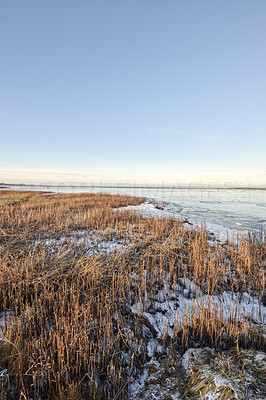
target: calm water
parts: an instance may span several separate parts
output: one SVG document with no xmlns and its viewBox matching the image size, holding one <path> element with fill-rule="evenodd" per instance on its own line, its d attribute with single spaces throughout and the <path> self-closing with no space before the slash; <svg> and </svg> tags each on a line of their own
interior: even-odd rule
<svg viewBox="0 0 266 400">
<path fill-rule="evenodd" d="M 56 187 L 19 186 L 11 188 L 16 190 L 20 189 L 27 190 L 50 190 L 59 193 L 78 193 L 85 192 L 96 193 L 100 192 L 105 193 L 114 193 L 145 197 L 156 200 L 171 203 L 175 212 L 199 221 L 203 220 L 210 223 L 214 223 L 229 228 L 244 230 L 258 230 L 262 229 L 266 231 L 266 189 L 200 189 L 187 188 L 183 189 L 177 188 L 170 189 L 152 188 L 132 188 L 128 187 L 124 188 L 115 186 L 107 188 L 101 187 L 86 187 L 82 186 Z"/>
</svg>

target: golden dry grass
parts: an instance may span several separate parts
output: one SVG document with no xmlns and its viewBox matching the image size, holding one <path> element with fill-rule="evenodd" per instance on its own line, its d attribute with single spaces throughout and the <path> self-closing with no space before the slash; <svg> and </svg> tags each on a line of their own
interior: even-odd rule
<svg viewBox="0 0 266 400">
<path fill-rule="evenodd" d="M 266 245 L 264 237 L 251 236 L 239 238 L 238 242 L 221 245 L 219 241 L 210 242 L 208 233 L 204 227 L 199 231 L 187 229 L 182 221 L 166 218 L 144 218 L 133 213 L 112 210 L 117 207 L 140 204 L 142 199 L 123 196 L 102 194 L 87 194 L 51 195 L 38 192 L 5 192 L 0 192 L 0 218 L 0 313 L 9 313 L 5 333 L 5 340 L 0 341 L 0 369 L 8 369 L 8 379 L 0 384 L 0 397 L 8 399 L 126 399 L 128 383 L 132 377 L 136 376 L 148 359 L 146 329 L 156 336 L 156 331 L 142 312 L 133 313 L 130 307 L 137 302 L 145 312 L 147 299 L 155 299 L 157 291 L 166 283 L 178 301 L 178 287 L 180 278 L 186 277 L 194 281 L 205 295 L 217 295 L 223 291 L 247 293 L 262 300 L 265 292 L 265 271 Z M 265 348 L 265 338 L 262 333 L 262 326 L 242 317 L 235 319 L 233 313 L 225 322 L 222 309 L 215 309 L 212 303 L 201 305 L 201 299 L 194 295 L 195 307 L 184 312 L 182 326 L 176 324 L 172 338 L 166 332 L 162 337 L 162 344 L 174 351 L 184 351 L 196 342 L 218 348 Z M 92 254 L 77 244 L 67 241 L 56 249 L 44 241 L 69 235 L 79 231 L 85 236 L 97 232 L 98 240 L 127 240 L 131 245 L 113 252 Z"/>
</svg>

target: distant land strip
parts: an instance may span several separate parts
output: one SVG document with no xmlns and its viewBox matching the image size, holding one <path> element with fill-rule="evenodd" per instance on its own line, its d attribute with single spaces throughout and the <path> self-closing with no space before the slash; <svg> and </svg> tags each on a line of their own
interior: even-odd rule
<svg viewBox="0 0 266 400">
<path fill-rule="evenodd" d="M 185 189 L 194 190 L 266 190 L 266 187 L 260 187 L 234 186 L 230 187 L 218 186 L 210 187 L 212 186 L 177 186 L 173 185 L 171 186 L 167 185 L 163 186 L 162 185 L 158 186 L 150 185 L 152 186 L 146 185 L 138 185 L 112 184 L 114 185 L 108 184 L 82 184 L 78 185 L 64 184 L 22 184 L 0 183 L 0 189 L 5 189 L 11 187 L 15 187 L 46 188 L 90 188 L 113 189 L 145 189 L 168 190 L 181 190 Z"/>
</svg>

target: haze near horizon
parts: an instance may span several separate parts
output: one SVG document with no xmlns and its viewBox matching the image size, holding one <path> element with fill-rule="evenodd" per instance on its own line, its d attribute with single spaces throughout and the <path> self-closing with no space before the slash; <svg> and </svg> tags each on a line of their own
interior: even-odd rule
<svg viewBox="0 0 266 400">
<path fill-rule="evenodd" d="M 0 38 L 1 58 L 0 133 L 1 139 L 0 182 L 15 183 L 74 183 L 111 182 L 183 184 L 220 184 L 266 186 L 266 122 L 265 118 L 266 94 L 266 3 L 261 0 L 253 2 L 242 0 L 217 2 L 209 1 L 137 1 L 131 2 L 102 0 L 96 2 L 63 0 L 41 2 L 13 0 L 0 2 Z"/>
</svg>

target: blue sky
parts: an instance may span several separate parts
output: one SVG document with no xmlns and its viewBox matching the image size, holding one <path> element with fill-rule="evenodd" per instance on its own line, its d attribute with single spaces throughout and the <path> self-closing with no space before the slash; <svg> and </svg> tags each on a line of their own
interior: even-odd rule
<svg viewBox="0 0 266 400">
<path fill-rule="evenodd" d="M 180 182 L 249 182 L 266 186 L 266 0 L 181 0 L 99 0 L 95 1 L 83 0 L 0 0 L 0 136 L 1 140 L 0 181 L 66 181 L 72 182 L 97 181 Z"/>
</svg>

